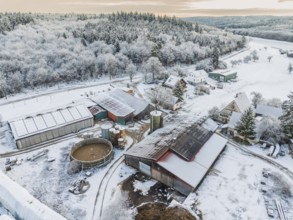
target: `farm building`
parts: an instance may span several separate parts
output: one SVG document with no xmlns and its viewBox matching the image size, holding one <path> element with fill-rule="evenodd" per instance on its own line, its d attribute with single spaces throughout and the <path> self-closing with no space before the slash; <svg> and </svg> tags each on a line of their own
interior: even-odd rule
<svg viewBox="0 0 293 220">
<path fill-rule="evenodd" d="M 237 77 L 237 73 L 236 71 L 226 70 L 216 70 L 212 72 L 207 73 L 209 74 L 207 75 L 211 78 L 216 80 L 220 82 L 226 82 L 230 80 L 238 78 Z"/>
<path fill-rule="evenodd" d="M 251 107 L 250 101 L 245 93 L 238 93 L 237 95 L 236 93 L 235 99 L 231 102 L 222 110 L 220 112 L 218 120 L 224 123 L 228 123 L 233 112 L 237 112 L 242 113 L 250 107 Z"/>
<path fill-rule="evenodd" d="M 164 86 L 168 87 L 172 89 L 177 88 L 175 87 L 179 86 L 179 88 L 183 91 L 186 87 L 187 84 L 185 80 L 176 76 L 172 75 L 170 75 L 168 79 L 165 81 Z"/>
<path fill-rule="evenodd" d="M 76 100 L 75 100 L 68 104 L 71 105 L 82 105 L 88 108 L 95 106 L 96 106 L 96 103 L 91 100 L 88 98 L 84 98 Z"/>
<path fill-rule="evenodd" d="M 174 111 L 180 108 L 182 103 L 181 102 L 178 97 L 174 96 L 171 89 L 167 88 L 161 87 L 159 91 L 158 96 L 159 104 L 165 109 L 172 110 Z"/>
<path fill-rule="evenodd" d="M 125 125 L 128 123 L 133 122 L 133 118 L 135 110 L 136 109 L 131 108 L 122 102 L 108 95 L 104 94 L 99 94 L 101 95 L 96 96 L 90 99 L 93 101 L 99 106 L 106 110 L 108 118 L 120 124 Z"/>
<path fill-rule="evenodd" d="M 196 70 L 198 71 L 193 71 L 188 73 L 187 76 L 186 80 L 189 84 L 194 85 L 201 84 L 199 83 L 204 83 L 206 81 L 207 75 L 206 71 L 204 70 Z"/>
<path fill-rule="evenodd" d="M 108 114 L 108 112 L 104 109 L 99 106 L 96 105 L 89 108 L 89 109 L 91 113 L 94 117 L 95 120 L 99 120 L 107 118 Z"/>
<path fill-rule="evenodd" d="M 276 118 L 280 118 L 278 117 L 282 116 L 283 112 L 282 108 L 279 108 L 265 105 L 259 104 L 258 104 L 256 108 L 256 116 L 268 116 Z"/>
<path fill-rule="evenodd" d="M 141 172 L 159 181 L 168 186 L 172 187 L 183 194 L 187 195 L 196 189 L 226 146 L 227 140 L 216 134 L 203 128 L 196 123 L 192 123 L 188 120 L 180 118 L 173 120 L 180 121 L 180 125 L 172 120 L 167 123 L 165 127 L 157 130 L 147 137 L 142 141 L 135 145 L 124 154 L 126 164 L 135 168 Z"/>
<path fill-rule="evenodd" d="M 136 97 L 127 93 L 120 89 L 115 89 L 109 93 L 109 96 L 121 102 L 135 110 L 133 113 L 134 117 L 134 118 L 139 120 L 143 119 L 145 115 L 149 115 L 150 111 L 152 110 L 150 104 L 145 101 L 142 99 Z"/>
<path fill-rule="evenodd" d="M 17 146 L 20 149 L 25 148 L 63 136 L 68 134 L 77 132 L 85 128 L 93 126 L 93 118 L 91 113 L 86 107 L 82 105 L 72 106 L 61 108 L 55 110 L 24 117 L 13 121 L 10 121 L 9 124 Z"/>
</svg>

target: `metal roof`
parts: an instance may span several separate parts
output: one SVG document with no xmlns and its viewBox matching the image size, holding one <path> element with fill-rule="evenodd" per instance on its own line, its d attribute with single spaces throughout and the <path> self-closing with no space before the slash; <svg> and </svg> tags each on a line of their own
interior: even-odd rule
<svg viewBox="0 0 293 220">
<path fill-rule="evenodd" d="M 168 79 L 165 81 L 164 85 L 171 87 L 175 87 L 180 80 L 181 78 L 178 77 L 173 75 L 170 75 Z"/>
<path fill-rule="evenodd" d="M 90 111 L 92 115 L 95 115 L 99 113 L 100 112 L 105 112 L 105 110 L 99 106 L 93 106 L 89 108 L 89 112 Z"/>
<path fill-rule="evenodd" d="M 234 100 L 240 111 L 242 113 L 250 107 L 251 107 L 251 104 L 246 94 L 244 93 L 239 93 L 237 94 L 236 95 L 235 100 Z"/>
<path fill-rule="evenodd" d="M 165 127 L 157 130 L 140 142 L 133 147 L 124 154 L 127 155 L 153 160 L 157 160 L 165 154 L 168 150 L 172 150 L 182 158 L 186 160 L 191 160 L 204 144 L 210 137 L 213 133 L 196 124 L 189 121 L 185 121 L 181 118 L 176 120 L 181 122 L 178 124 L 173 122 L 169 124 L 165 124 Z"/>
<path fill-rule="evenodd" d="M 219 155 L 223 150 L 227 143 L 226 139 L 216 134 L 213 134 L 196 155 L 191 161 L 184 160 L 174 153 L 170 152 L 167 153 L 156 162 L 158 164 L 162 167 L 194 188 L 199 184 L 208 171 Z"/>
<path fill-rule="evenodd" d="M 217 74 L 225 76 L 228 76 L 233 74 L 237 74 L 237 72 L 232 70 L 225 69 L 223 70 L 216 70 L 209 73 L 213 74 Z"/>
<path fill-rule="evenodd" d="M 124 117 L 131 114 L 132 113 L 136 111 L 123 103 L 123 102 L 109 96 L 110 95 L 102 94 L 101 94 L 92 98 L 91 98 L 94 102 L 109 112 L 110 112 L 116 116 L 120 117 Z"/>
<path fill-rule="evenodd" d="M 149 104 L 145 101 L 132 95 L 127 93 L 120 89 L 115 89 L 109 93 L 109 96 L 121 102 L 122 102 L 130 107 L 135 110 L 134 113 L 135 116 L 139 114 L 145 110 L 148 106 Z"/>
<path fill-rule="evenodd" d="M 273 117 L 278 118 L 281 116 L 282 116 L 283 112 L 282 108 L 279 108 L 265 105 L 259 104 L 256 109 L 256 114 L 262 115 L 265 116 L 269 116 Z"/>
<path fill-rule="evenodd" d="M 58 127 L 73 123 L 87 119 L 92 118 L 90 111 L 86 107 L 82 105 L 77 106 L 71 106 L 60 108 L 56 110 L 52 110 L 48 112 L 39 113 L 36 115 L 31 115 L 20 118 L 9 122 L 15 141 L 23 138 L 41 133 L 45 131 L 54 129 Z"/>
</svg>

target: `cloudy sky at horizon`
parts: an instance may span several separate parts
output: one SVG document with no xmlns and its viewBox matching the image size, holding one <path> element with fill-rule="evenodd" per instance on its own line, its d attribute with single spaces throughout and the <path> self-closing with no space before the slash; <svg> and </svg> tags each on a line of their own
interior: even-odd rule
<svg viewBox="0 0 293 220">
<path fill-rule="evenodd" d="M 181 17 L 194 16 L 202 16 L 209 15 L 213 16 L 234 15 L 293 15 L 293 0 L 0 0 L 1 6 L 0 11 L 5 12 L 30 12 L 53 13 L 67 13 L 71 12 L 80 13 L 109 13 L 119 11 L 127 11 L 150 12 L 157 14 L 162 14 L 173 15 Z"/>
</svg>

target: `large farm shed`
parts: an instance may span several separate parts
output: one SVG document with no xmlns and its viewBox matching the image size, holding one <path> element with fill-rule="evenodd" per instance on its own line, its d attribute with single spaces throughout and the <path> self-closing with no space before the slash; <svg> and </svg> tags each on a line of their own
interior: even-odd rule
<svg viewBox="0 0 293 220">
<path fill-rule="evenodd" d="M 133 114 L 134 114 L 134 118 L 139 120 L 143 119 L 145 115 L 149 115 L 150 111 L 152 110 L 150 104 L 145 101 L 142 99 L 136 97 L 120 89 L 115 89 L 109 93 L 109 97 L 110 96 L 115 99 L 122 102 L 128 106 L 135 110 Z"/>
<path fill-rule="evenodd" d="M 123 102 L 111 97 L 111 96 L 105 94 L 101 94 L 90 99 L 96 103 L 96 104 L 106 110 L 109 118 L 115 122 L 119 123 L 120 124 L 125 125 L 129 122 L 133 122 L 133 118 L 135 110 L 135 109 L 132 108 L 123 103 Z"/>
<path fill-rule="evenodd" d="M 180 121 L 180 124 L 172 122 L 170 122 L 163 128 L 157 130 L 142 141 L 135 145 L 125 153 L 125 163 L 137 169 L 141 172 L 163 183 L 168 186 L 172 187 L 183 194 L 187 195 L 196 189 L 226 146 L 227 140 L 216 134 L 207 130 L 195 123 L 190 123 L 190 120 L 185 121 L 181 118 L 176 120 Z"/>
<path fill-rule="evenodd" d="M 216 70 L 212 72 L 207 73 L 209 74 L 207 75 L 211 78 L 221 82 L 226 82 L 232 79 L 236 79 L 237 77 L 237 72 L 229 70 Z"/>
<path fill-rule="evenodd" d="M 28 116 L 9 122 L 10 126 L 18 148 L 20 149 L 25 148 L 60 137 L 68 134 L 77 132 L 85 128 L 93 126 L 93 117 L 89 110 L 83 105 L 76 106 L 72 106 L 61 108 L 55 110 Z"/>
</svg>

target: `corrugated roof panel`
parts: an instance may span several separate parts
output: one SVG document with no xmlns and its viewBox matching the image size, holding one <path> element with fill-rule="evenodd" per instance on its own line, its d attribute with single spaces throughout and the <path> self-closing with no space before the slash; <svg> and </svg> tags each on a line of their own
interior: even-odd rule
<svg viewBox="0 0 293 220">
<path fill-rule="evenodd" d="M 47 126 L 42 116 L 43 115 L 39 115 L 35 117 L 34 116 L 34 121 L 38 129 L 38 130 L 42 130 L 47 128 Z"/>
<path fill-rule="evenodd" d="M 90 115 L 88 110 L 87 112 L 87 110 L 84 106 L 80 105 L 76 107 L 78 111 L 82 117 L 86 117 L 91 116 L 91 113 Z"/>
<path fill-rule="evenodd" d="M 23 121 L 21 120 L 17 121 L 16 121 L 11 124 L 14 126 L 14 127 L 18 136 L 20 136 L 28 134 L 28 132 Z"/>
<path fill-rule="evenodd" d="M 68 108 L 68 109 L 75 120 L 76 119 L 80 119 L 81 117 L 81 115 L 75 107 L 72 107 Z"/>
<path fill-rule="evenodd" d="M 63 109 L 59 112 L 63 115 L 63 119 L 64 118 L 66 122 L 69 122 L 74 120 L 73 116 L 71 114 L 68 109 Z"/>
<path fill-rule="evenodd" d="M 28 118 L 25 118 L 27 119 L 23 120 L 28 132 L 28 133 L 32 133 L 37 131 L 38 130 L 36 126 L 32 117 Z"/>
<path fill-rule="evenodd" d="M 48 128 L 50 128 L 56 126 L 56 123 L 51 113 L 46 113 L 48 114 L 45 114 L 42 116 Z"/>
<path fill-rule="evenodd" d="M 54 118 L 58 125 L 66 123 L 65 122 L 65 120 L 60 112 L 61 111 L 55 111 L 57 112 L 52 112 L 52 114 Z"/>
</svg>

